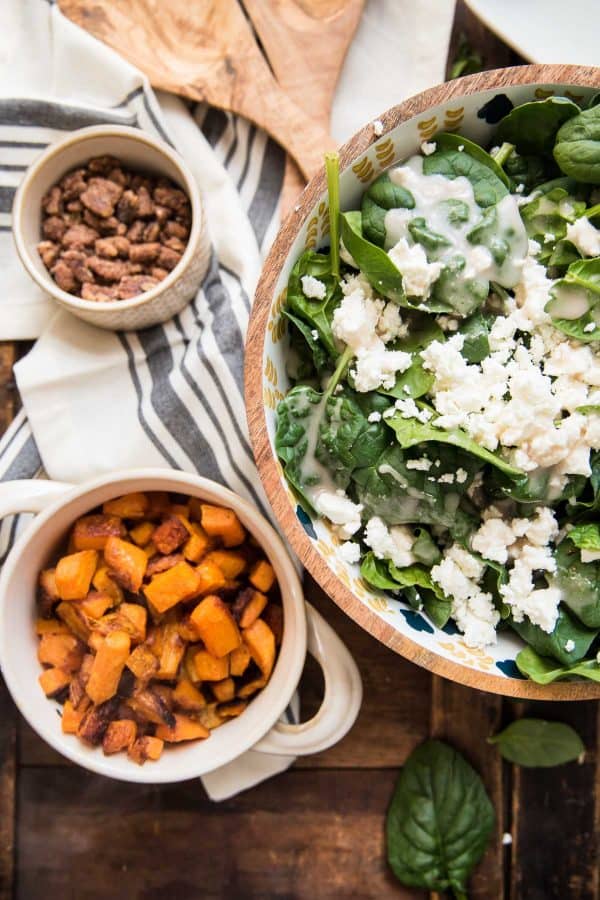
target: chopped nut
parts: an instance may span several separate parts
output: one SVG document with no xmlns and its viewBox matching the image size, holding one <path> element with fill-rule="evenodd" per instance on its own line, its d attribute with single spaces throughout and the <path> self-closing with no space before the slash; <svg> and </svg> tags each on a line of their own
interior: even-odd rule
<svg viewBox="0 0 600 900">
<path fill-rule="evenodd" d="M 151 196 L 146 186 L 141 185 L 138 191 L 138 198 L 139 202 L 138 209 L 138 216 L 141 218 L 148 218 L 153 215 L 154 209 L 154 205 Z"/>
<path fill-rule="evenodd" d="M 77 199 L 87 186 L 85 178 L 86 174 L 86 169 L 80 168 L 66 175 L 59 183 L 63 190 L 64 199 L 67 201 Z"/>
<path fill-rule="evenodd" d="M 187 240 L 189 236 L 189 228 L 176 221 L 167 221 L 164 226 L 164 232 L 170 237 L 176 237 L 183 241 Z"/>
<path fill-rule="evenodd" d="M 182 255 L 185 249 L 186 245 L 183 241 L 178 238 L 174 237 L 166 237 L 162 239 L 163 246 L 164 246 Z"/>
<path fill-rule="evenodd" d="M 171 211 L 168 207 L 155 204 L 154 210 L 155 216 L 157 220 L 161 225 L 165 223 L 167 219 L 170 219 Z"/>
<path fill-rule="evenodd" d="M 129 224 L 138 216 L 139 199 L 133 190 L 129 189 L 124 191 L 118 202 L 116 211 L 117 217 L 120 221 Z"/>
<path fill-rule="evenodd" d="M 86 282 L 81 285 L 81 295 L 82 299 L 98 302 L 104 302 L 118 299 L 117 290 L 116 286 L 112 285 L 98 285 Z"/>
<path fill-rule="evenodd" d="M 81 283 L 94 281 L 94 277 L 88 265 L 88 257 L 84 251 L 74 249 L 63 252 L 62 259 L 68 265 L 77 281 Z"/>
<path fill-rule="evenodd" d="M 127 236 L 131 243 L 136 243 L 142 241 L 143 239 L 145 227 L 143 222 L 140 220 L 135 220 L 127 232 Z"/>
<path fill-rule="evenodd" d="M 154 242 L 158 240 L 160 236 L 161 229 L 159 224 L 156 220 L 147 224 L 144 229 L 143 236 L 143 242 Z"/>
<path fill-rule="evenodd" d="M 169 273 L 167 270 L 160 267 L 151 267 L 150 273 L 152 276 L 160 281 L 167 277 Z"/>
<path fill-rule="evenodd" d="M 120 167 L 120 161 L 109 155 L 104 155 L 89 160 L 87 164 L 88 169 L 95 174 L 105 175 L 112 169 Z"/>
<path fill-rule="evenodd" d="M 165 206 L 174 211 L 179 212 L 185 209 L 189 205 L 189 201 L 185 193 L 180 189 L 172 187 L 163 187 L 159 186 L 154 189 L 153 194 L 154 201 L 161 206 Z"/>
</svg>

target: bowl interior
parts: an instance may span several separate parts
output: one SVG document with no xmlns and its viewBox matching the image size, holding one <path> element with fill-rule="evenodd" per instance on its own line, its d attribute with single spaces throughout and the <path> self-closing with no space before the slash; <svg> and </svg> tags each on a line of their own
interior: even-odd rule
<svg viewBox="0 0 600 900">
<path fill-rule="evenodd" d="M 107 484 L 106 480 L 82 494 L 79 489 L 70 494 L 66 503 L 55 504 L 37 517 L 19 540 L 4 568 L 0 585 L 0 656 L 3 674 L 18 707 L 29 723 L 50 745 L 73 761 L 101 774 L 122 780 L 153 783 L 178 781 L 200 775 L 227 763 L 258 741 L 284 711 L 300 678 L 306 650 L 306 626 L 301 588 L 291 560 L 271 527 L 249 504 L 212 482 L 175 473 L 171 476 L 120 479 Z M 240 717 L 229 721 L 213 732 L 207 740 L 168 746 L 158 761 L 138 766 L 122 754 L 103 756 L 102 749 L 86 746 L 74 735 L 63 734 L 60 725 L 60 704 L 44 696 L 38 682 L 41 666 L 37 659 L 37 638 L 34 631 L 36 586 L 38 572 L 54 560 L 69 528 L 76 519 L 104 501 L 134 490 L 165 490 L 199 497 L 209 502 L 225 505 L 235 509 L 243 523 L 260 543 L 274 568 L 280 584 L 284 614 L 284 633 L 277 662 L 267 686 L 254 698 Z"/>
<path fill-rule="evenodd" d="M 309 200 L 300 205 L 297 224 L 288 221 L 278 236 L 259 285 L 248 345 L 250 352 L 261 353 L 262 397 L 255 394 L 247 376 L 247 391 L 250 425 L 262 480 L 287 537 L 312 573 L 346 611 L 380 639 L 414 661 L 452 679 L 484 689 L 515 696 L 551 696 L 555 699 L 578 696 L 600 696 L 600 687 L 593 685 L 556 684 L 544 689 L 521 677 L 514 660 L 524 643 L 512 632 L 499 632 L 497 644 L 483 650 L 467 647 L 453 622 L 441 630 L 407 604 L 368 587 L 361 578 L 358 565 L 347 564 L 339 555 L 339 540 L 324 520 L 309 517 L 299 506 L 284 477 L 274 449 L 277 405 L 291 385 L 285 368 L 288 349 L 286 322 L 281 313 L 290 271 L 301 252 L 328 244 L 328 214 L 324 181 L 319 182 L 320 193 L 307 189 Z M 340 198 L 342 210 L 357 209 L 364 190 L 382 171 L 415 153 L 423 141 L 432 141 L 440 130 L 458 132 L 486 146 L 497 123 L 511 108 L 523 102 L 561 94 L 580 102 L 596 92 L 588 75 L 588 85 L 539 81 L 523 84 L 505 84 L 509 77 L 500 71 L 472 77 L 491 80 L 494 75 L 501 86 L 459 94 L 440 102 L 441 89 L 434 89 L 382 115 L 385 133 L 378 137 L 369 124 L 341 150 Z M 257 409 L 264 404 L 264 414 Z"/>
</svg>

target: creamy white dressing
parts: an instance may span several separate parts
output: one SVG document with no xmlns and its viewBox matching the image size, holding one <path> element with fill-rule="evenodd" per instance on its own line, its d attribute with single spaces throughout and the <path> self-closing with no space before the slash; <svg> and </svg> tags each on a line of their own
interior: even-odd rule
<svg viewBox="0 0 600 900">
<path fill-rule="evenodd" d="M 549 309 L 554 318 L 569 320 L 575 320 L 586 314 L 589 310 L 589 300 L 587 292 L 583 287 L 562 285 L 555 288 L 554 294 L 551 305 Z"/>
</svg>

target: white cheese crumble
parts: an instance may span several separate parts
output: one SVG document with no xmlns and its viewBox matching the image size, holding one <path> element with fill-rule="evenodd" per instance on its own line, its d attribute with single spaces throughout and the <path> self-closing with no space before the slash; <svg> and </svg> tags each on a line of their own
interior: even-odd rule
<svg viewBox="0 0 600 900">
<path fill-rule="evenodd" d="M 374 134 L 378 137 L 383 134 L 384 128 L 382 121 L 378 119 L 375 119 L 372 124 Z"/>
<path fill-rule="evenodd" d="M 459 467 L 456 472 L 456 480 L 458 484 L 464 484 L 468 478 L 468 474 L 466 470 L 461 467 Z"/>
<path fill-rule="evenodd" d="M 406 468 L 410 470 L 429 471 L 432 465 L 432 461 L 426 457 L 423 457 L 418 459 L 410 459 L 406 461 Z"/>
<path fill-rule="evenodd" d="M 589 322 L 589 323 L 585 325 L 583 329 L 584 333 L 589 333 L 593 332 L 596 328 L 597 327 L 595 322 Z"/>
<path fill-rule="evenodd" d="M 568 639 L 565 644 L 564 647 L 565 651 L 569 653 L 573 651 L 574 650 L 576 645 L 574 640 L 570 639 Z"/>
<path fill-rule="evenodd" d="M 404 399 L 397 399 L 394 404 L 384 411 L 383 416 L 384 419 L 391 418 L 398 410 L 403 418 L 414 418 L 425 425 L 432 417 L 432 413 L 426 409 L 420 409 L 412 398 L 406 398 Z"/>
<path fill-rule="evenodd" d="M 368 422 L 371 423 L 376 423 L 380 421 L 381 421 L 382 417 L 381 413 L 377 411 L 374 411 L 369 414 L 368 418 Z"/>
<path fill-rule="evenodd" d="M 428 262 L 425 251 L 420 244 L 409 245 L 405 238 L 401 238 L 388 252 L 389 257 L 400 272 L 402 276 L 403 289 L 408 296 L 419 297 L 425 299 L 429 298 L 430 288 L 439 276 L 443 267 L 441 262 Z"/>
<path fill-rule="evenodd" d="M 442 561 L 431 569 L 431 578 L 451 601 L 452 615 L 458 627 L 463 634 L 465 643 L 470 647 L 481 648 L 495 643 L 497 639 L 496 629 L 500 616 L 494 606 L 492 596 L 488 593 L 482 591 L 478 583 L 483 574 L 485 567 L 481 562 L 458 545 L 455 544 L 448 548 Z"/>
<path fill-rule="evenodd" d="M 339 557 L 345 562 L 351 565 L 359 562 L 361 554 L 361 549 L 358 543 L 350 541 L 343 542 L 339 549 Z"/>
<path fill-rule="evenodd" d="M 365 542 L 373 551 L 376 558 L 389 560 L 398 568 L 403 568 L 411 565 L 417 561 L 411 551 L 414 543 L 414 536 L 407 526 L 397 525 L 389 528 L 380 517 L 374 516 L 367 522 L 365 530 Z"/>
<path fill-rule="evenodd" d="M 567 224 L 566 239 L 571 242 L 584 257 L 596 257 L 600 256 L 600 231 L 594 227 L 587 217 L 582 216 L 573 223 Z"/>
<path fill-rule="evenodd" d="M 580 549 L 581 563 L 588 563 L 595 562 L 600 560 L 600 551 L 595 551 L 583 549 Z"/>
<path fill-rule="evenodd" d="M 362 504 L 355 504 L 345 495 L 344 491 L 334 491 L 322 490 L 314 496 L 313 502 L 316 510 L 336 526 L 336 531 L 342 539 L 347 540 L 361 527 L 361 513 L 363 508 Z"/>
<path fill-rule="evenodd" d="M 326 286 L 322 281 L 315 277 L 310 275 L 301 276 L 301 283 L 304 296 L 308 299 L 317 299 L 321 300 L 325 298 L 326 294 Z"/>
<path fill-rule="evenodd" d="M 511 845 L 513 843 L 513 839 L 511 834 L 507 832 L 505 832 L 502 837 L 502 844 L 505 846 Z"/>
<path fill-rule="evenodd" d="M 425 141 L 421 143 L 420 148 L 423 155 L 426 156 L 432 155 L 436 150 L 437 146 L 436 142 L 429 142 Z"/>
</svg>

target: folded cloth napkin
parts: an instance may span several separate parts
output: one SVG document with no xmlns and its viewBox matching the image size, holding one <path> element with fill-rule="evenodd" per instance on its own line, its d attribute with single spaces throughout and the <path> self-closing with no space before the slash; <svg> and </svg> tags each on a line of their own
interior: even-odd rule
<svg viewBox="0 0 600 900">
<path fill-rule="evenodd" d="M 0 50 L 0 339 L 39 338 L 31 351 L 14 368 L 24 406 L 0 443 L 0 476 L 2 480 L 43 476 L 74 482 L 122 467 L 159 465 L 193 471 L 221 482 L 265 509 L 267 505 L 253 462 L 247 433 L 243 395 L 243 347 L 250 306 L 263 255 L 276 232 L 284 162 L 284 152 L 262 132 L 243 119 L 200 105 L 189 107 L 173 96 L 153 93 L 144 77 L 116 54 L 65 19 L 49 0 L 4 0 Z M 136 333 L 114 333 L 97 330 L 57 308 L 29 281 L 13 251 L 10 229 L 11 199 L 24 171 L 46 145 L 70 130 L 106 121 L 138 126 L 176 146 L 192 169 L 202 191 L 214 250 L 208 274 L 194 301 L 169 323 Z M 343 140 L 361 124 L 410 93 L 443 79 L 454 0 L 423 0 L 417 17 L 412 0 L 370 0 L 344 68 L 332 118 L 337 139 Z M 202 780 L 212 799 L 223 799 L 289 766 L 290 760 L 252 752 Z M 5 520 L 0 527 L 0 565 L 26 516 Z M 358 102 L 354 86 L 359 79 L 364 89 Z"/>
</svg>

